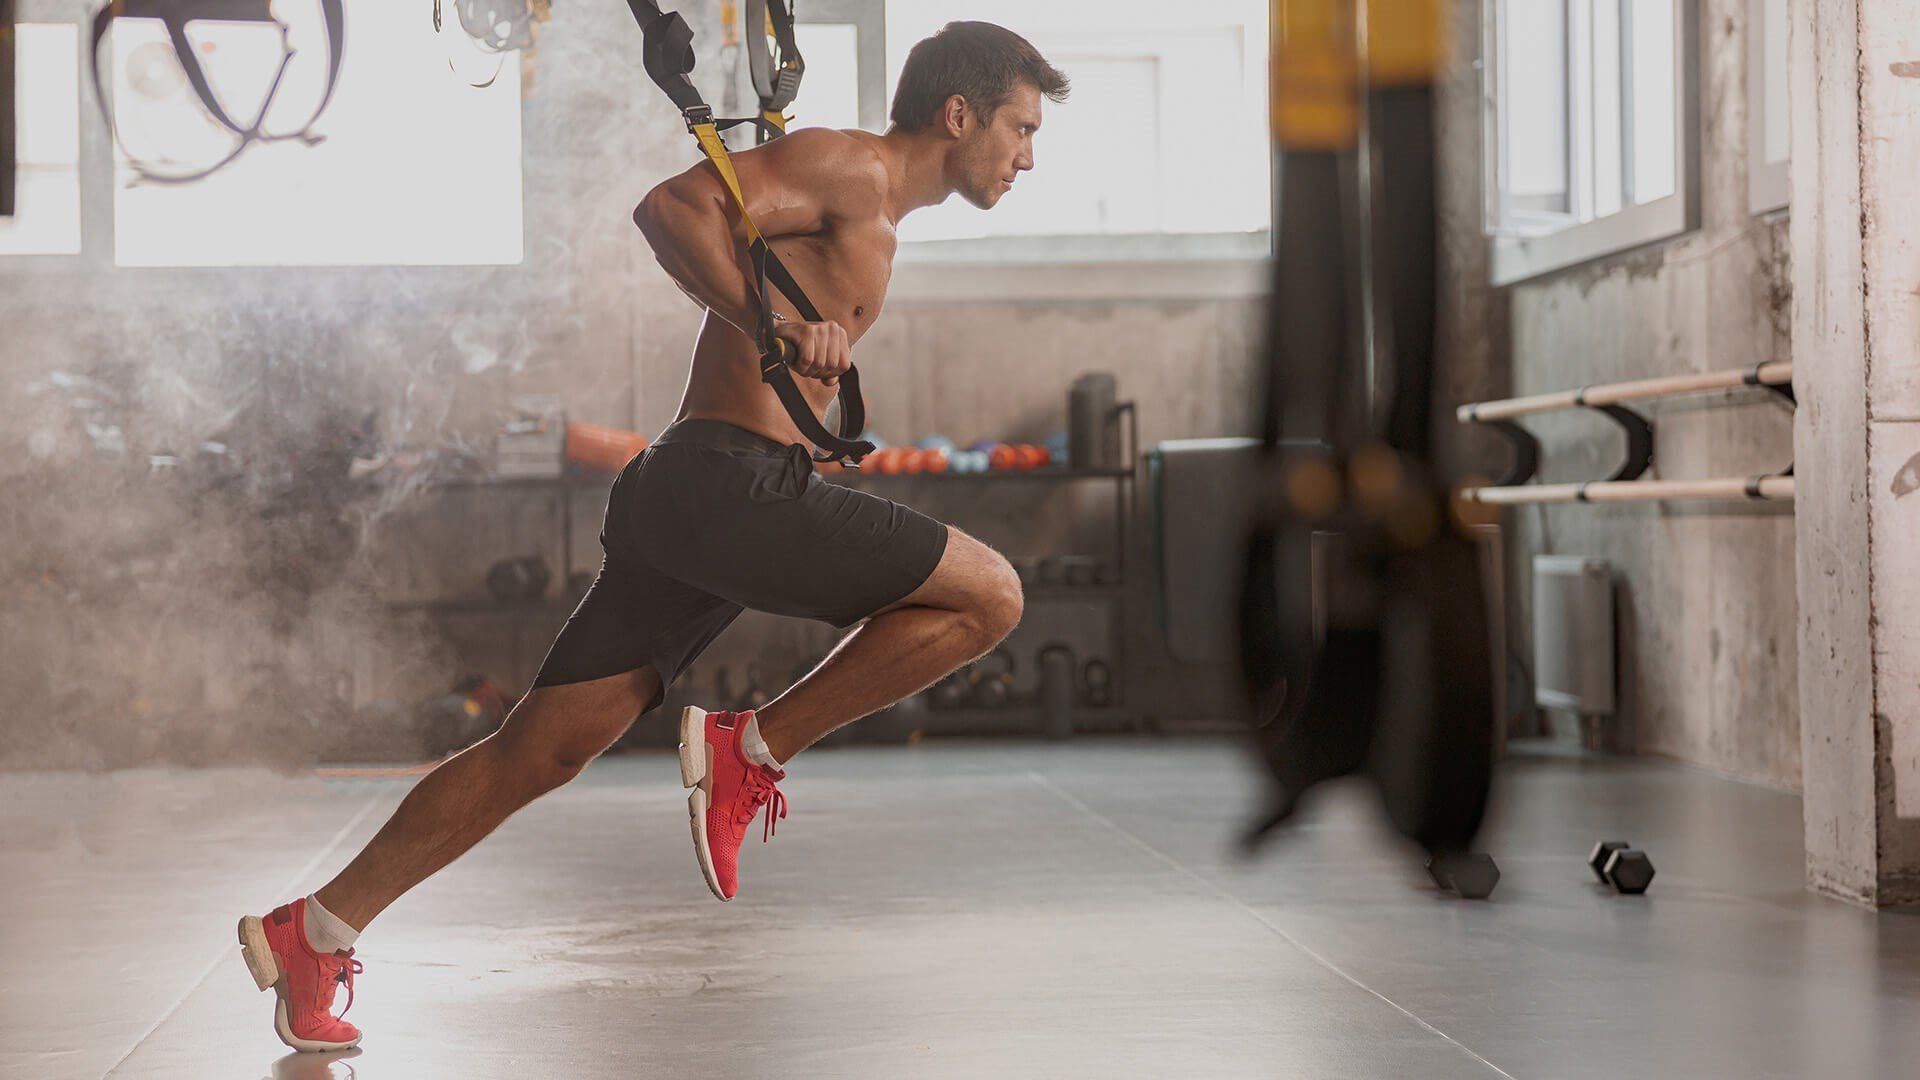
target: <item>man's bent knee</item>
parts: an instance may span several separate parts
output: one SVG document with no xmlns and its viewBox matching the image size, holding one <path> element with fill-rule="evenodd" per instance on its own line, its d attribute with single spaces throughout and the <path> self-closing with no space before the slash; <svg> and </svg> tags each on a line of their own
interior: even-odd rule
<svg viewBox="0 0 1920 1080">
<path fill-rule="evenodd" d="M 995 570 L 983 577 L 974 602 L 969 609 L 982 633 L 982 652 L 993 647 L 1003 640 L 1017 627 L 1024 613 L 1024 592 L 1017 574 L 1009 563 L 995 553 Z"/>
</svg>

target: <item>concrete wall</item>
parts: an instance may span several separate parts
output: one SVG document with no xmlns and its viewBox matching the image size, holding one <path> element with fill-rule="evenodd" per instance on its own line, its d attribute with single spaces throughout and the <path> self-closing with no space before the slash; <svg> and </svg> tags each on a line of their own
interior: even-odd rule
<svg viewBox="0 0 1920 1080">
<path fill-rule="evenodd" d="M 431 619 L 389 611 L 390 602 L 476 594 L 487 565 L 505 555 L 552 551 L 552 518 L 541 498 L 495 493 L 355 495 L 342 478 L 354 437 L 453 458 L 464 448 L 485 450 L 516 394 L 557 393 L 575 419 L 658 431 L 675 411 L 699 315 L 660 273 L 627 217 L 646 188 L 691 161 L 686 133 L 638 70 L 638 35 L 620 4 L 566 6 L 541 36 L 537 84 L 524 109 L 526 260 L 517 267 L 192 270 L 123 270 L 112 265 L 110 146 L 91 99 L 83 103 L 86 251 L 78 257 L 0 259 L 0 682 L 5 717 L 0 766 L 110 767 L 158 759 L 200 762 L 418 755 L 421 735 L 404 713 L 365 706 L 441 692 L 462 671 L 485 671 L 516 690 L 532 672 L 555 626 L 483 616 Z M 860 353 L 876 428 L 897 440 L 941 430 L 955 436 L 1038 436 L 1064 424 L 1065 385 L 1081 369 L 1118 371 L 1124 395 L 1141 399 L 1141 440 L 1254 431 L 1251 344 L 1260 316 L 1253 300 L 1187 300 L 895 302 Z M 1032 501 L 932 507 L 1010 548 L 1067 534 L 1083 494 Z M 715 654 L 760 659 L 784 675 L 831 642 L 824 629 L 745 620 Z M 148 454 L 188 451 L 212 438 L 231 446 L 230 464 L 150 473 Z M 590 493 L 574 503 L 576 561 L 591 567 L 599 507 Z M 83 19 L 93 7 L 74 0 L 26 0 L 23 19 Z M 122 430 L 126 453 L 102 453 L 85 429 L 87 416 Z M 717 4 L 680 4 L 697 29 L 717 24 Z"/>
<path fill-rule="evenodd" d="M 1920 154 L 1913 118 L 1920 105 L 1920 4 L 1904 3 L 1806 5 L 1795 8 L 1792 52 L 1795 332 L 1801 344 L 1797 372 L 1803 400 L 1796 437 L 1804 464 L 1796 532 L 1799 546 L 1805 819 L 1808 881 L 1823 892 L 1878 906 L 1920 904 L 1920 683 L 1914 627 L 1920 624 L 1920 593 L 1912 575 L 1920 528 L 1920 380 L 1916 380 L 1916 328 L 1920 328 L 1920 265 L 1914 247 L 1913 165 Z"/>
<path fill-rule="evenodd" d="M 1530 562 L 1536 552 L 1603 556 L 1616 566 L 1620 583 L 1622 746 L 1676 758 L 1767 784 L 1794 789 L 1800 780 L 1793 520 L 1785 508 L 1639 504 L 1610 507 L 1557 507 L 1511 510 L 1507 519 L 1518 627 L 1528 627 Z M 1526 394 L 1641 377 L 1736 367 L 1789 356 L 1790 287 L 1785 216 L 1753 217 L 1747 202 L 1746 3 L 1742 0 L 1700 0 L 1700 227 L 1685 236 L 1520 284 L 1501 292 L 1467 289 L 1448 301 L 1462 323 L 1485 317 L 1491 343 L 1480 356 L 1510 372 L 1511 393 Z M 1646 411 L 1657 427 L 1654 478 L 1749 475 L 1786 466 L 1793 454 L 1791 414 L 1755 391 L 1654 403 Z M 1621 438 L 1604 418 L 1556 414 L 1526 420 L 1544 443 L 1545 481 L 1604 478 L 1619 458 Z M 1457 91 L 1448 105 L 1450 160 L 1466 167 L 1467 139 L 1478 156 L 1478 101 Z M 1478 215 L 1462 212 L 1445 221 L 1449 248 L 1483 253 Z M 1465 25 L 1459 37 L 1468 57 L 1477 50 L 1477 29 Z"/>
</svg>

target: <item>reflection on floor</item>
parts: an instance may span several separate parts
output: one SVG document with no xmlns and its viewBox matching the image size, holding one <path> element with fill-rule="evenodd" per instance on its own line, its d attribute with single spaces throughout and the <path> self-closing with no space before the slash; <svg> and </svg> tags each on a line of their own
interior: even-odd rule
<svg viewBox="0 0 1920 1080">
<path fill-rule="evenodd" d="M 361 940 L 366 967 L 351 1017 L 369 1032 L 351 1055 L 288 1055 L 271 1033 L 271 996 L 254 993 L 232 943 L 233 918 L 313 888 L 376 829 L 406 789 L 406 779 L 287 778 L 245 771 L 0 776 L 0 1075 L 28 1077 L 860 1077 L 1836 1077 L 1909 1075 L 1920 1057 L 1920 922 L 1826 901 L 1802 891 L 1798 800 L 1665 763 L 1539 755 L 1510 757 L 1488 846 L 1505 874 L 1491 901 L 1470 903 L 1435 894 L 1412 856 L 1384 842 L 1363 792 L 1335 791 L 1311 807 L 1304 825 L 1252 863 L 1236 858 L 1230 842 L 1258 790 L 1234 748 L 1218 742 L 1099 741 L 1054 745 L 957 743 L 813 752 L 791 770 L 792 817 L 770 845 L 750 844 L 739 901 L 714 903 L 693 863 L 673 758 L 664 754 L 605 759 L 400 903 Z M 1645 898 L 1614 897 L 1592 882 L 1582 858 L 1601 836 L 1628 838 L 1651 852 L 1660 874 Z"/>
</svg>

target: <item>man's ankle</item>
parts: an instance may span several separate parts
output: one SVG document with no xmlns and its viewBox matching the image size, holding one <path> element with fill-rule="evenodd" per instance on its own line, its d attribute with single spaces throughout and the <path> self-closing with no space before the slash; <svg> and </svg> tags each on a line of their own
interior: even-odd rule
<svg viewBox="0 0 1920 1080">
<path fill-rule="evenodd" d="M 749 713 L 741 734 L 741 749 L 752 764 L 780 770 L 792 755 L 782 755 L 774 749 L 774 741 L 778 735 L 777 731 L 770 738 L 763 728 L 757 714 Z"/>
</svg>

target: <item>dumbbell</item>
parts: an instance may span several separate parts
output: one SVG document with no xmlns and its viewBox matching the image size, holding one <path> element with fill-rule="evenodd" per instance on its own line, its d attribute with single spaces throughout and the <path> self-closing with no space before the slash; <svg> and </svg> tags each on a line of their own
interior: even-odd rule
<svg viewBox="0 0 1920 1080">
<path fill-rule="evenodd" d="M 1494 859 L 1486 853 L 1446 853 L 1433 856 L 1427 862 L 1428 873 L 1438 887 L 1467 899 L 1484 899 L 1490 895 L 1500 878 L 1500 873 Z"/>
<path fill-rule="evenodd" d="M 1618 841 L 1600 841 L 1590 852 L 1588 863 L 1598 879 L 1623 894 L 1640 894 L 1646 891 L 1655 873 L 1654 868 L 1647 854 L 1632 847 L 1630 843 Z"/>
</svg>

